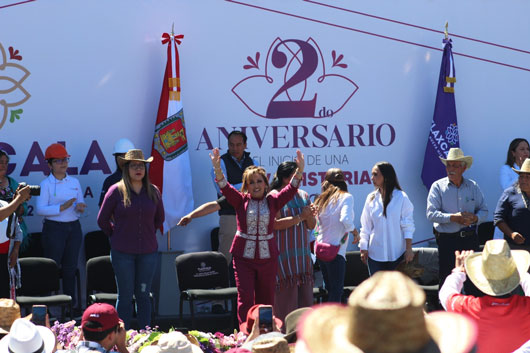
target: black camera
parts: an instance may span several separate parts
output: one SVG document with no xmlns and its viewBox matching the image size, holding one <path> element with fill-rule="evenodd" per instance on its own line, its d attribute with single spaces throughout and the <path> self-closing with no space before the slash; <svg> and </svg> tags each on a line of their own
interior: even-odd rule
<svg viewBox="0 0 530 353">
<path fill-rule="evenodd" d="M 30 191 L 30 196 L 40 196 L 41 190 L 40 186 L 38 185 L 29 185 Z M 22 188 L 26 186 L 29 186 L 24 182 L 20 182 L 19 185 L 20 188 Z"/>
</svg>

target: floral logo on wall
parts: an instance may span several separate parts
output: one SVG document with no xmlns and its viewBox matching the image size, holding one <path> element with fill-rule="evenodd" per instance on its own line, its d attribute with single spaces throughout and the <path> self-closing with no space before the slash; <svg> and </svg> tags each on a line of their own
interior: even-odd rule
<svg viewBox="0 0 530 353">
<path fill-rule="evenodd" d="M 0 42 L 0 130 L 9 118 L 9 122 L 12 123 L 21 118 L 21 114 L 23 113 L 23 109 L 19 107 L 28 100 L 31 96 L 27 90 L 22 85 L 29 76 L 30 72 L 20 64 L 23 58 L 19 51 L 9 46 L 7 53 Z"/>
<path fill-rule="evenodd" d="M 236 83 L 232 91 L 245 107 L 259 117 L 270 119 L 293 118 L 329 118 L 338 113 L 350 100 L 360 87 L 349 77 L 348 65 L 344 55 L 333 49 L 324 52 L 314 39 L 310 37 L 306 40 L 292 39 L 282 39 L 277 37 L 268 48 L 265 56 L 257 51 L 254 57 L 249 56 L 243 68 L 249 75 Z"/>
</svg>

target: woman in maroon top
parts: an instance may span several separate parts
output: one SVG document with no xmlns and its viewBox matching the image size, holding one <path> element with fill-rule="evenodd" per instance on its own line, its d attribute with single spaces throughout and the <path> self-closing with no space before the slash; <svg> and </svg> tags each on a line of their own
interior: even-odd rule
<svg viewBox="0 0 530 353">
<path fill-rule="evenodd" d="M 115 274 L 118 291 L 117 310 L 127 329 L 129 329 L 132 315 L 132 298 L 134 293 L 137 306 L 137 317 L 140 328 L 150 325 L 151 309 L 149 294 L 157 263 L 157 255 L 158 245 L 156 237 L 156 230 L 162 226 L 164 219 L 164 210 L 161 195 L 158 189 L 150 183 L 146 169 L 146 165 L 153 160 L 153 156 L 145 160 L 142 150 L 134 149 L 128 151 L 122 159 L 125 161 L 121 181 L 111 186 L 106 194 L 98 215 L 98 224 L 103 231 L 110 236 L 111 250 L 111 260 Z"/>
<path fill-rule="evenodd" d="M 238 294 L 238 317 L 240 325 L 245 322 L 248 310 L 255 304 L 273 305 L 279 252 L 273 230 L 275 216 L 282 207 L 296 195 L 304 167 L 304 156 L 298 149 L 296 161 L 298 168 L 290 183 L 277 194 L 267 194 L 269 188 L 266 172 L 262 167 L 250 166 L 244 170 L 241 192 L 232 187 L 226 180 L 220 167 L 220 158 L 219 151 L 216 147 L 210 155 L 214 169 L 216 181 L 227 200 L 236 210 L 237 230 L 230 251 L 233 256 L 233 263 Z"/>
</svg>

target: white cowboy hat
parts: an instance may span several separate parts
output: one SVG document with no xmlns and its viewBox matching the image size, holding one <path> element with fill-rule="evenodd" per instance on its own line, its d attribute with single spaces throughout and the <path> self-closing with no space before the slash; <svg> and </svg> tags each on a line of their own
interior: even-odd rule
<svg viewBox="0 0 530 353">
<path fill-rule="evenodd" d="M 469 352 L 475 345 L 477 334 L 477 327 L 471 320 L 460 314 L 444 312 L 438 312 L 425 315 L 423 309 L 425 302 L 425 292 L 409 278 L 397 271 L 380 271 L 365 281 L 352 292 L 347 306 L 335 304 L 321 305 L 303 315 L 298 327 L 298 337 L 295 353 L 325 353 L 329 352 L 340 353 L 400 353 L 405 352 L 440 353 L 458 353 Z"/>
<path fill-rule="evenodd" d="M 465 156 L 463 152 L 460 148 L 451 148 L 448 153 L 446 159 L 440 158 L 441 162 L 446 166 L 448 161 L 461 161 L 466 163 L 466 169 L 470 168 L 473 162 L 473 158 L 470 156 Z"/>
<path fill-rule="evenodd" d="M 486 294 L 493 296 L 498 296 L 510 293 L 518 286 L 522 275 L 527 272 L 530 265 L 530 254 L 525 250 L 510 250 L 508 243 L 503 239 L 497 239 L 486 241 L 483 252 L 473 254 L 466 258 L 465 263 L 466 273 L 476 287 Z"/>
<path fill-rule="evenodd" d="M 16 319 L 12 325 L 9 334 L 0 340 L 0 352 L 25 353 L 49 353 L 53 352 L 55 344 L 55 337 L 52 331 L 48 327 L 34 325 L 33 323 L 26 319 Z"/>
<path fill-rule="evenodd" d="M 173 331 L 161 335 L 158 341 L 158 345 L 160 348 L 160 353 L 203 353 L 201 348 L 191 343 L 188 339 L 183 333 L 177 331 Z"/>
<path fill-rule="evenodd" d="M 527 158 L 523 163 L 520 170 L 518 170 L 512 167 L 512 171 L 513 169 L 517 174 L 524 173 L 530 173 L 530 158 Z"/>
</svg>

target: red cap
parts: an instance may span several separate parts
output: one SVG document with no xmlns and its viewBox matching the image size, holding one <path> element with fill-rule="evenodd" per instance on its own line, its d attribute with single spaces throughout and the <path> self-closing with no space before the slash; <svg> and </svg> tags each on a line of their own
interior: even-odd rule
<svg viewBox="0 0 530 353">
<path fill-rule="evenodd" d="M 67 152 L 64 146 L 58 143 L 54 143 L 47 147 L 47 148 L 45 152 L 45 158 L 46 160 L 53 159 L 60 159 L 65 158 L 70 156 Z"/>
<path fill-rule="evenodd" d="M 248 335 L 250 334 L 254 325 L 255 319 L 258 317 L 259 313 L 259 307 L 263 306 L 267 306 L 266 305 L 260 304 L 255 304 L 248 310 L 246 322 L 241 323 L 240 327 L 240 331 L 241 331 Z M 274 320 L 278 329 L 282 328 L 283 322 L 279 319 L 275 317 L 274 317 Z"/>
<path fill-rule="evenodd" d="M 88 307 L 84 312 L 82 318 L 82 323 L 81 325 L 84 330 L 95 332 L 100 332 L 105 331 L 112 328 L 116 326 L 120 321 L 118 314 L 114 307 L 108 304 L 104 303 L 95 303 Z M 89 328 L 84 325 L 88 322 L 96 322 L 102 326 L 98 328 Z"/>
</svg>

